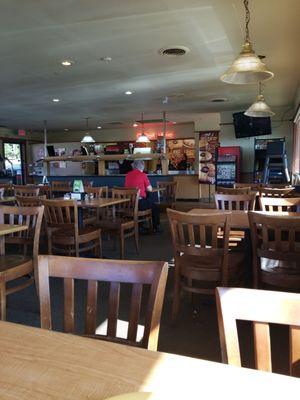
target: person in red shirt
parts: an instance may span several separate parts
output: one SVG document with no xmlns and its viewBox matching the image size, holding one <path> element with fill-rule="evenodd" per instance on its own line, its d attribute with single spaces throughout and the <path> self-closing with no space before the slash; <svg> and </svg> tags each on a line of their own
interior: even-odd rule
<svg viewBox="0 0 300 400">
<path fill-rule="evenodd" d="M 160 224 L 159 209 L 155 203 L 146 195 L 152 192 L 152 187 L 150 182 L 147 176 L 144 172 L 144 161 L 140 160 L 135 160 L 132 165 L 132 171 L 128 172 L 125 178 L 125 187 L 130 188 L 135 188 L 140 189 L 140 195 L 138 207 L 141 212 L 148 209 L 152 209 L 152 216 L 153 228 L 155 232 L 160 232 Z"/>
</svg>

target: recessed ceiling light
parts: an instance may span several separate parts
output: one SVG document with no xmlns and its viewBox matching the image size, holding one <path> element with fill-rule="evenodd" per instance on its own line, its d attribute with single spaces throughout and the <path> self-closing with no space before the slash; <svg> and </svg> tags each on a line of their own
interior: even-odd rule
<svg viewBox="0 0 300 400">
<path fill-rule="evenodd" d="M 52 101 L 55 102 L 60 102 L 60 99 L 56 98 L 53 98 Z"/>
<path fill-rule="evenodd" d="M 71 66 L 74 64 L 74 61 L 70 60 L 63 60 L 61 63 L 62 65 L 66 67 Z"/>
<path fill-rule="evenodd" d="M 134 93 L 131 91 L 126 91 L 125 94 L 128 95 L 132 95 Z"/>
<path fill-rule="evenodd" d="M 108 62 L 112 61 L 112 57 L 102 57 L 101 56 L 100 61 L 106 62 Z"/>
<path fill-rule="evenodd" d="M 177 124 L 177 122 L 175 121 L 171 122 L 174 124 Z"/>
<path fill-rule="evenodd" d="M 139 124 L 135 123 L 134 122 L 133 127 L 138 127 L 138 125 Z"/>
<path fill-rule="evenodd" d="M 64 131 L 69 131 L 69 129 L 67 128 L 65 128 Z"/>
<path fill-rule="evenodd" d="M 97 126 L 97 129 L 102 129 L 102 127 L 101 126 Z"/>
</svg>

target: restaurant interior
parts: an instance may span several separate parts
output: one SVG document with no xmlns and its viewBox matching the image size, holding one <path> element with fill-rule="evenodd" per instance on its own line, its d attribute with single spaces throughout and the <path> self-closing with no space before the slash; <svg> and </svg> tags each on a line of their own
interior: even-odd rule
<svg viewBox="0 0 300 400">
<path fill-rule="evenodd" d="M 0 399 L 34 399 L 147 400 L 213 398 L 252 399 L 256 396 L 295 396 L 300 387 L 300 55 L 300 0 L 152 0 L 95 1 L 71 0 L 9 1 L 0 4 L 1 66 L 0 133 Z"/>
</svg>

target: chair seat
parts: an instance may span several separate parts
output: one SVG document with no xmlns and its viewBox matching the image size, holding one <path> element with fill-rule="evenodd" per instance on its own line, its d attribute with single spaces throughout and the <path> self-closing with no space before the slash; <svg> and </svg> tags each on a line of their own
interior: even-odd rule
<svg viewBox="0 0 300 400">
<path fill-rule="evenodd" d="M 0 256 L 0 275 L 8 270 L 10 270 L 17 267 L 21 267 L 27 264 L 32 264 L 32 258 L 28 256 L 20 255 L 2 255 L 4 256 Z"/>
<path fill-rule="evenodd" d="M 216 282 L 220 281 L 221 277 L 221 257 L 202 257 L 184 254 L 180 258 L 180 272 L 182 276 L 192 279 Z M 234 281 L 239 278 L 243 271 L 244 258 L 244 254 L 236 252 L 228 255 L 229 275 L 229 279 Z"/>
<path fill-rule="evenodd" d="M 109 220 L 107 219 L 101 220 L 101 221 L 97 223 L 97 227 L 104 230 L 117 230 L 121 229 L 121 227 L 128 229 L 132 228 L 135 226 L 135 222 L 133 220 L 129 220 L 125 218 L 117 218 Z"/>
<path fill-rule="evenodd" d="M 279 274 L 298 275 L 300 278 L 300 260 L 299 263 L 279 260 L 270 259 L 262 257 L 261 260 L 261 269 L 265 272 Z"/>
<path fill-rule="evenodd" d="M 52 237 L 52 242 L 55 243 L 60 244 L 58 243 L 65 244 L 75 244 L 75 229 L 73 228 L 67 228 L 63 229 L 59 229 L 53 232 Z M 95 240 L 99 239 L 100 231 L 98 227 L 97 228 L 90 226 L 85 227 L 79 228 L 79 244 L 84 243 L 85 243 L 91 240 Z"/>
</svg>

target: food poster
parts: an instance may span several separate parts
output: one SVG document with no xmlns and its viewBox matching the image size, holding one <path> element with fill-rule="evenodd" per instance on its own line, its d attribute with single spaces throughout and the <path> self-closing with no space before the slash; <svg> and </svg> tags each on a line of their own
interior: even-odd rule
<svg viewBox="0 0 300 400">
<path fill-rule="evenodd" d="M 205 132 L 200 132 L 199 135 L 199 183 L 215 184 L 216 175 L 215 158 L 216 149 L 219 145 L 219 131 L 207 131 Z"/>
<path fill-rule="evenodd" d="M 176 140 L 167 140 L 167 154 L 169 161 L 169 167 L 176 169 L 180 169 L 180 163 L 186 161 L 189 165 L 193 165 L 195 161 L 195 139 L 178 139 Z"/>
</svg>

